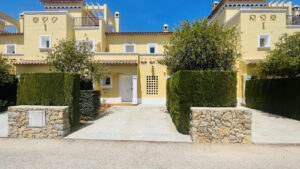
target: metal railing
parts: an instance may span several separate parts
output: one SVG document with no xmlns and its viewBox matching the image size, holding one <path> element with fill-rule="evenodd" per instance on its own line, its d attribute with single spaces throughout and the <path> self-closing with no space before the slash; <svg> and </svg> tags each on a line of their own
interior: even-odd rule
<svg viewBox="0 0 300 169">
<path fill-rule="evenodd" d="M 287 25 L 300 25 L 300 15 L 294 15 L 296 16 L 288 15 L 287 16 Z"/>
<path fill-rule="evenodd" d="M 78 18 L 74 18 L 74 26 L 77 27 L 90 27 L 99 26 L 99 18 L 95 17 L 76 17 Z"/>
</svg>

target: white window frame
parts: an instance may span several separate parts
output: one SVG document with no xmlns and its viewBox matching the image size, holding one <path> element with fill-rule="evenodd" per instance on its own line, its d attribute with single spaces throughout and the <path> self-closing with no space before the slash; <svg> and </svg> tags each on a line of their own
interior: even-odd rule
<svg viewBox="0 0 300 169">
<path fill-rule="evenodd" d="M 158 47 L 157 43 L 149 43 L 147 44 L 148 50 L 148 54 L 155 54 L 158 53 L 158 49 L 157 45 Z M 155 48 L 155 52 L 153 53 L 151 53 L 150 49 L 152 48 L 153 46 Z"/>
<path fill-rule="evenodd" d="M 258 35 L 258 48 L 271 48 L 271 35 L 267 34 L 262 34 Z M 262 37 L 266 38 L 267 40 L 266 45 L 265 46 L 261 46 L 260 41 Z"/>
<path fill-rule="evenodd" d="M 51 49 L 52 45 L 52 36 L 48 36 L 42 35 L 44 36 L 40 36 L 40 49 Z M 49 38 L 49 48 L 42 47 L 42 38 L 46 38 L 44 37 Z"/>
<path fill-rule="evenodd" d="M 17 45 L 15 44 L 5 44 L 5 54 L 17 54 Z M 7 47 L 9 46 L 14 46 L 15 50 L 15 53 L 8 53 Z"/>
<path fill-rule="evenodd" d="M 134 43 L 128 43 L 124 44 L 124 53 L 136 53 L 136 44 Z M 126 52 L 126 47 L 129 46 L 129 45 L 134 47 L 134 51 L 132 52 Z"/>
<path fill-rule="evenodd" d="M 92 42 L 93 47 L 92 48 L 92 52 L 95 52 L 95 41 L 91 39 L 79 39 L 81 40 L 77 40 L 77 45 L 79 45 L 79 42 L 85 42 L 83 41 L 90 42 L 88 41 Z"/>
<path fill-rule="evenodd" d="M 112 88 L 113 86 L 113 77 L 111 76 L 105 76 L 105 77 L 101 79 L 101 88 Z M 106 78 L 110 78 L 111 80 L 111 84 L 109 85 L 103 85 L 103 79 Z"/>
</svg>

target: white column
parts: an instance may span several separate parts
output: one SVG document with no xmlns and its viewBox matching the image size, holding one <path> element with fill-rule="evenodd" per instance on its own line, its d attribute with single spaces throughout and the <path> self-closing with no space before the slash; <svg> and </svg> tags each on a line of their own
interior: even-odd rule
<svg viewBox="0 0 300 169">
<path fill-rule="evenodd" d="M 138 104 L 137 93 L 137 89 L 138 91 L 137 86 L 137 75 L 133 75 L 132 78 L 132 80 L 133 84 L 132 82 L 133 86 L 132 84 L 133 93 L 132 104 Z"/>
<path fill-rule="evenodd" d="M 244 75 L 244 77 L 243 81 L 244 79 L 243 84 L 243 98 L 242 103 L 245 104 L 246 104 L 246 96 L 245 98 L 246 90 L 246 81 L 251 80 L 252 76 L 251 78 L 251 75 Z"/>
</svg>

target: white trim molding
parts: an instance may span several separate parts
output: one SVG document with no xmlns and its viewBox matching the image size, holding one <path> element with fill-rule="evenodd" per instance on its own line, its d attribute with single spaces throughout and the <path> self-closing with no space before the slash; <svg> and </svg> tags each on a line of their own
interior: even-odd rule
<svg viewBox="0 0 300 169">
<path fill-rule="evenodd" d="M 122 103 L 122 101 L 121 97 L 117 98 L 103 98 L 99 99 L 101 100 L 101 103 Z"/>
<path fill-rule="evenodd" d="M 153 54 L 145 53 L 132 53 L 116 52 L 95 52 L 95 55 L 135 55 L 150 56 L 164 56 L 164 53 L 157 53 Z"/>
<path fill-rule="evenodd" d="M 107 88 L 113 88 L 113 76 L 111 75 L 107 76 L 106 76 L 102 78 L 101 81 L 100 85 L 102 89 L 103 87 L 104 89 Z M 110 80 L 111 84 L 109 86 L 107 85 L 108 86 L 104 85 L 103 84 L 103 79 L 106 78 L 104 79 L 109 78 L 110 78 Z"/>
<path fill-rule="evenodd" d="M 148 50 L 148 54 L 156 54 L 158 51 L 158 44 L 156 43 L 148 43 L 147 46 Z M 151 53 L 150 48 L 153 48 L 154 46 L 155 50 L 154 53 Z"/>
<path fill-rule="evenodd" d="M 93 45 L 91 52 L 95 52 L 95 40 L 91 39 L 78 39 L 76 42 L 78 46 L 80 42 L 92 42 L 92 47 Z"/>
<path fill-rule="evenodd" d="M 136 53 L 136 44 L 134 43 L 125 43 L 124 46 L 124 53 L 128 53 L 132 54 Z M 126 52 L 126 46 L 133 46 L 134 50 L 133 52 Z"/>
<path fill-rule="evenodd" d="M 150 105 L 148 104 L 159 105 L 166 105 L 166 98 L 138 98 L 138 103 L 141 104 L 146 104 Z"/>
<path fill-rule="evenodd" d="M 300 25 L 288 25 L 285 27 L 290 28 L 300 28 Z"/>
<path fill-rule="evenodd" d="M 271 48 L 271 35 L 269 34 L 259 34 L 258 37 L 258 44 L 257 42 L 258 48 Z M 260 40 L 263 38 L 267 40 L 265 43 L 267 44 L 265 46 L 261 46 Z"/>
<path fill-rule="evenodd" d="M 99 26 L 74 26 L 73 29 L 76 30 L 98 30 L 99 28 Z"/>
<path fill-rule="evenodd" d="M 63 15 L 68 15 L 69 17 L 74 18 L 67 10 L 62 10 L 60 11 L 24 11 L 23 14 L 26 15 L 61 15 L 65 14 Z"/>
<path fill-rule="evenodd" d="M 4 54 L 8 55 L 12 55 L 17 54 L 17 45 L 15 44 L 5 44 L 5 53 Z M 14 53 L 8 53 L 7 50 L 8 45 L 9 46 L 14 46 Z"/>
<path fill-rule="evenodd" d="M 39 39 L 40 41 L 40 49 L 51 49 L 52 45 L 52 37 L 48 35 L 41 35 Z M 49 38 L 49 48 L 42 47 L 42 38 L 46 38 L 44 37 Z"/>
</svg>

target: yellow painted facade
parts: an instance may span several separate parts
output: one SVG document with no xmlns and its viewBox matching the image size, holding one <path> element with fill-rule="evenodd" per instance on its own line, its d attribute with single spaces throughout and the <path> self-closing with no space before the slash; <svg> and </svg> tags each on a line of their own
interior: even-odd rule
<svg viewBox="0 0 300 169">
<path fill-rule="evenodd" d="M 106 4 L 89 5 L 83 0 L 77 0 L 72 3 L 66 0 L 62 0 L 58 3 L 53 0 L 41 0 L 45 6 L 45 11 L 36 11 L 24 12 L 20 14 L 18 19 L 13 18 L 5 14 L 0 12 L 0 53 L 4 53 L 15 66 L 15 70 L 17 74 L 28 72 L 46 72 L 50 70 L 49 66 L 45 62 L 45 58 L 49 49 L 60 40 L 65 39 L 73 39 L 79 42 L 84 41 L 90 43 L 95 54 L 95 62 L 103 65 L 110 72 L 108 76 L 101 79 L 99 83 L 95 83 L 95 88 L 101 90 L 101 98 L 106 102 L 116 103 L 120 102 L 145 103 L 154 104 L 158 103 L 163 104 L 166 100 L 166 81 L 168 77 L 167 68 L 157 63 L 158 60 L 164 57 L 164 46 L 168 41 L 170 35 L 167 24 L 163 26 L 162 32 L 120 32 L 120 13 L 117 12 L 113 15 Z M 263 60 L 283 33 L 292 33 L 300 31 L 299 14 L 299 8 L 293 7 L 291 2 L 272 4 L 267 4 L 265 0 L 223 0 L 219 3 L 215 1 L 213 11 L 209 18 L 212 22 L 223 24 L 228 27 L 235 26 L 240 34 L 238 48 L 243 57 L 237 62 L 238 78 L 238 99 L 240 103 L 243 102 L 245 80 L 258 75 L 255 70 L 255 65 L 259 60 Z M 18 33 L 8 33 L 4 31 L 5 27 L 13 25 L 17 27 Z M 263 43 L 263 47 L 259 46 Z"/>
<path fill-rule="evenodd" d="M 225 25 L 227 27 L 236 27 L 239 34 L 240 35 L 238 49 L 242 56 L 237 64 L 238 76 L 238 92 L 237 92 L 239 103 L 243 103 L 245 96 L 245 81 L 254 77 L 259 77 L 259 75 L 255 69 L 255 65 L 261 60 L 265 59 L 268 51 L 274 49 L 276 41 L 277 43 L 280 37 L 285 33 L 291 34 L 296 32 L 300 32 L 300 21 L 299 8 L 297 5 L 293 6 L 291 2 L 268 3 L 264 0 L 247 0 L 243 1 L 233 0 L 222 0 L 215 9 L 213 6 L 213 11 L 209 18 L 212 22 Z M 264 41 L 265 46 L 260 46 Z M 263 42 L 260 42 L 262 38 Z"/>
<path fill-rule="evenodd" d="M 89 5 L 83 0 L 78 0 L 73 2 L 61 0 L 58 4 L 56 0 L 41 0 L 46 10 L 42 11 L 29 11 L 21 13 L 19 19 L 9 18 L 6 14 L 0 13 L 0 18 L 5 20 L 0 28 L 4 30 L 6 26 L 13 24 L 17 27 L 18 33 L 12 33 L 4 32 L 0 33 L 0 52 L 6 55 L 12 64 L 14 62 L 16 75 L 27 72 L 48 72 L 50 68 L 45 61 L 49 49 L 60 40 L 67 39 L 73 39 L 79 42 L 83 41 L 93 45 L 92 49 L 95 53 L 94 59 L 96 63 L 102 64 L 108 72 L 108 75 L 94 84 L 94 88 L 100 90 L 102 101 L 108 103 L 131 102 L 134 104 L 140 103 L 147 104 L 165 103 L 166 95 L 167 68 L 156 62 L 163 57 L 164 47 L 171 33 L 167 32 L 167 25 L 162 26 L 162 32 L 120 32 L 120 13 L 117 12 L 113 15 L 106 4 Z M 11 44 L 10 48 L 7 53 L 7 44 Z M 12 45 L 16 46 L 15 51 Z"/>
</svg>

